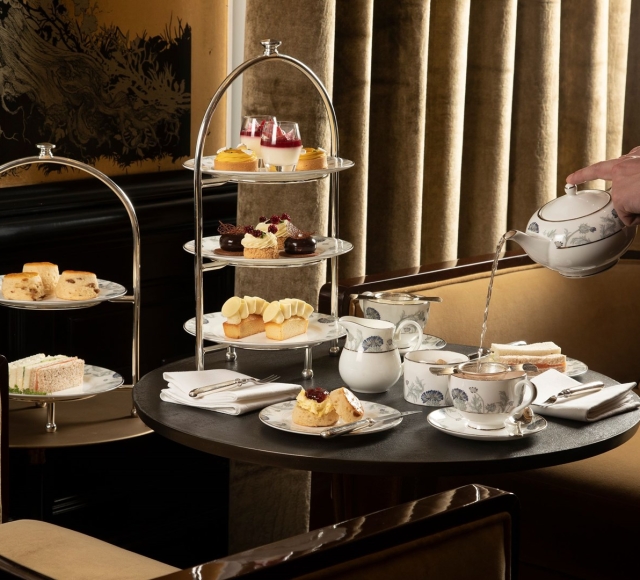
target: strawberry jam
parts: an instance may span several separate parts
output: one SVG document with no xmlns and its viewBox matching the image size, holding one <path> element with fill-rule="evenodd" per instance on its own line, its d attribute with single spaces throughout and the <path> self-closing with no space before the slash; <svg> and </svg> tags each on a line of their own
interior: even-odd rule
<svg viewBox="0 0 640 580">
<path fill-rule="evenodd" d="M 315 401 L 321 403 L 329 396 L 329 392 L 324 389 L 317 387 L 318 388 L 313 388 L 306 390 L 305 394 L 307 398 Z"/>
</svg>

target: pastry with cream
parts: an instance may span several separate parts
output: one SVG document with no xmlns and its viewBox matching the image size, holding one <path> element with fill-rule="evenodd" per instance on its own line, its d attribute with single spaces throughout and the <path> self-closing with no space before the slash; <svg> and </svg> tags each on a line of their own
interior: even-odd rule
<svg viewBox="0 0 640 580">
<path fill-rule="evenodd" d="M 11 273 L 4 276 L 2 282 L 2 293 L 5 299 L 10 300 L 33 301 L 42 300 L 45 296 L 45 290 L 42 278 L 37 272 L 24 272 L 22 273 Z"/>
<path fill-rule="evenodd" d="M 34 272 L 40 275 L 44 286 L 45 294 L 48 295 L 53 295 L 59 278 L 59 270 L 57 265 L 50 262 L 34 262 L 30 263 L 23 264 L 23 272 Z"/>
<path fill-rule="evenodd" d="M 561 348 L 553 342 L 548 341 L 517 346 L 506 344 L 491 343 L 492 358 L 496 361 L 507 365 L 530 364 L 535 364 L 540 372 L 553 369 L 563 372 L 566 370 L 566 356 L 561 353 Z"/>
<path fill-rule="evenodd" d="M 317 241 L 313 236 L 314 232 L 306 232 L 289 223 L 287 228 L 288 230 L 288 236 L 284 243 L 284 248 L 285 254 L 294 256 L 299 255 L 307 255 L 312 254 L 316 251 L 317 245 Z"/>
<path fill-rule="evenodd" d="M 321 148 L 317 148 L 303 147 L 296 166 L 296 171 L 313 170 L 327 168 L 327 155 L 325 150 Z"/>
<path fill-rule="evenodd" d="M 97 277 L 95 273 L 83 271 L 66 270 L 62 272 L 55 288 L 55 294 L 57 298 L 69 300 L 88 300 L 97 297 L 100 293 Z"/>
<path fill-rule="evenodd" d="M 306 333 L 308 327 L 309 317 L 313 311 L 313 307 L 302 300 L 296 299 L 285 299 L 269 303 L 262 313 L 267 338 L 280 341 Z"/>
<path fill-rule="evenodd" d="M 302 388 L 296 399 L 296 404 L 292 412 L 292 421 L 296 424 L 311 427 L 328 427 L 336 424 L 340 417 L 335 409 L 332 401 L 329 392 L 321 388 L 317 387 L 306 390 Z"/>
<path fill-rule="evenodd" d="M 226 337 L 238 339 L 264 332 L 265 328 L 262 314 L 267 305 L 267 301 L 259 297 L 254 297 L 246 296 L 242 298 L 235 296 L 226 301 L 223 305 L 221 311 L 222 315 L 227 319 L 223 324 L 223 329 Z"/>
<path fill-rule="evenodd" d="M 236 148 L 223 148 L 218 150 L 214 162 L 214 169 L 225 171 L 242 171 L 253 172 L 258 170 L 258 159 L 255 153 L 244 145 L 241 145 Z"/>
<path fill-rule="evenodd" d="M 232 224 L 224 223 L 219 221 L 218 233 L 220 233 L 219 242 L 219 249 L 228 252 L 243 254 L 244 249 L 242 245 L 242 240 L 246 232 L 252 230 L 251 226 L 237 226 Z"/>
<path fill-rule="evenodd" d="M 275 234 L 269 231 L 265 232 L 251 228 L 244 236 L 241 242 L 243 249 L 243 254 L 245 258 L 256 259 L 274 259 L 279 257 L 278 242 Z"/>
<path fill-rule="evenodd" d="M 259 218 L 259 222 L 255 229 L 265 232 L 271 232 L 276 236 L 278 243 L 278 249 L 283 251 L 286 239 L 289 237 L 288 229 L 291 217 L 286 213 L 284 213 L 279 216 L 274 214 L 269 218 L 262 216 Z"/>
</svg>

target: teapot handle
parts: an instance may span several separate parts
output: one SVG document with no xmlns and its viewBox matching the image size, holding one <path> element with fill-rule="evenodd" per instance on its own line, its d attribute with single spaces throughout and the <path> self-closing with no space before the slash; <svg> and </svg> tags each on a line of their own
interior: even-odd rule
<svg viewBox="0 0 640 580">
<path fill-rule="evenodd" d="M 414 339 L 412 342 L 408 352 L 416 350 L 421 346 L 423 338 L 423 330 L 421 326 L 415 321 L 410 319 L 403 319 L 397 325 L 393 335 L 393 342 L 395 343 L 399 341 L 401 331 L 406 325 L 412 326 L 417 330 L 418 336 L 417 340 Z"/>
</svg>

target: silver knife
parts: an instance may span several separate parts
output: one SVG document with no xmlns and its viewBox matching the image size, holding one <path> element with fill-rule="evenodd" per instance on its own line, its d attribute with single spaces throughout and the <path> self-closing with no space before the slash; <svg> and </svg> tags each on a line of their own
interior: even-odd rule
<svg viewBox="0 0 640 580">
<path fill-rule="evenodd" d="M 594 381 L 577 386 L 565 389 L 554 395 L 553 395 L 539 405 L 542 406 L 549 406 L 554 404 L 560 399 L 566 399 L 578 395 L 601 390 L 604 386 L 603 381 Z"/>
<path fill-rule="evenodd" d="M 368 418 L 335 427 L 332 427 L 321 432 L 322 438 L 330 438 L 352 432 L 359 429 L 374 425 L 378 425 L 394 421 L 407 415 L 422 413 L 421 409 L 412 411 L 407 411 L 385 417 L 380 419 Z"/>
<path fill-rule="evenodd" d="M 208 385 L 193 389 L 189 393 L 189 397 L 196 397 L 200 394 L 225 387 L 237 384 L 239 379 L 235 379 Z"/>
</svg>

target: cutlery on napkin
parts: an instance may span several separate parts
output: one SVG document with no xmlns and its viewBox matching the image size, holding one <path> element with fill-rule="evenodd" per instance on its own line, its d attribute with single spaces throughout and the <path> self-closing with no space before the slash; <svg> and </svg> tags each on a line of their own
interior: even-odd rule
<svg viewBox="0 0 640 580">
<path fill-rule="evenodd" d="M 587 422 L 595 421 L 640 407 L 640 402 L 630 391 L 635 387 L 637 383 L 629 383 L 602 388 L 596 392 L 559 399 L 552 405 L 543 406 L 543 403 L 553 396 L 568 388 L 579 387 L 581 383 L 554 369 L 550 369 L 531 379 L 537 388 L 538 394 L 532 405 L 535 412 L 542 415 L 550 416 Z"/>
<path fill-rule="evenodd" d="M 248 376 L 237 372 L 224 369 L 213 369 L 200 371 L 166 372 L 163 376 L 169 386 L 161 391 L 160 397 L 163 401 L 191 406 L 232 415 L 239 415 L 268 406 L 275 403 L 295 398 L 302 387 L 296 384 L 280 383 L 271 383 L 259 385 L 252 385 L 233 390 L 209 394 L 205 397 L 198 398 L 190 397 L 188 393 L 194 389 L 214 383 L 230 380 L 248 378 Z"/>
</svg>

